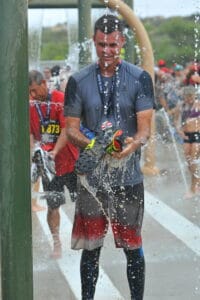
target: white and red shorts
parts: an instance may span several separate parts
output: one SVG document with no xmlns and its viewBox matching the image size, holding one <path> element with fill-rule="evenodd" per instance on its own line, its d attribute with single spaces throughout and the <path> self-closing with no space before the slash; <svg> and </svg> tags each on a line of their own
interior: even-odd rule
<svg viewBox="0 0 200 300">
<path fill-rule="evenodd" d="M 135 249 L 140 248 L 142 244 L 141 230 L 142 226 L 144 210 L 144 191 L 143 182 L 134 186 L 114 187 L 109 191 L 99 191 L 93 196 L 85 187 L 81 186 L 78 194 L 78 198 L 76 202 L 76 205 L 74 221 L 72 233 L 72 249 L 84 249 L 91 250 L 103 246 L 104 239 L 108 229 L 109 222 L 110 222 L 114 237 L 116 248 Z"/>
</svg>

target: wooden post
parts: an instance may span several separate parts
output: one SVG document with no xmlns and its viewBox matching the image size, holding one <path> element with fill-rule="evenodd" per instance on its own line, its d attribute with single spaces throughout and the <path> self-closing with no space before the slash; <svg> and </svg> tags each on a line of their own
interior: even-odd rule
<svg viewBox="0 0 200 300">
<path fill-rule="evenodd" d="M 33 300 L 32 252 L 31 219 L 31 202 L 30 179 L 30 155 L 28 105 L 29 105 L 28 88 L 28 54 L 27 11 L 27 0 L 1 0 L 0 18 L 1 22 L 0 31 L 1 48 L 0 61 L 0 97 L 1 101 L 0 118 L 1 137 L 0 158 L 0 232 L 1 278 L 2 300 Z"/>
</svg>

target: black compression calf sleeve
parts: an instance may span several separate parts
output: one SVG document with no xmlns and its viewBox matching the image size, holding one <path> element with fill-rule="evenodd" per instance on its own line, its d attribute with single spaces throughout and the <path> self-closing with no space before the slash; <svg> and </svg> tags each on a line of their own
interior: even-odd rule
<svg viewBox="0 0 200 300">
<path fill-rule="evenodd" d="M 145 262 L 142 248 L 138 248 L 140 249 L 130 250 L 124 249 L 125 254 L 127 259 L 127 275 L 131 296 L 131 300 L 142 300 L 143 298 L 144 291 L 145 275 Z"/>
<path fill-rule="evenodd" d="M 99 259 L 101 247 L 98 248 L 93 250 L 83 250 L 82 252 L 80 268 L 81 277 L 82 293 L 82 300 L 93 300 L 95 292 L 96 283 L 98 278 L 99 272 Z"/>
</svg>

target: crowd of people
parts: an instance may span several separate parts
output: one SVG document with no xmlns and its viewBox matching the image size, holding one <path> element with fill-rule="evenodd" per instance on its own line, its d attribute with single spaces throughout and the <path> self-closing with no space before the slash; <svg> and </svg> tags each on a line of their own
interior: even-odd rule
<svg viewBox="0 0 200 300">
<path fill-rule="evenodd" d="M 186 192 L 184 198 L 191 198 L 200 193 L 200 118 L 199 120 L 200 112 L 200 63 L 189 62 L 185 67 L 179 64 L 175 64 L 171 67 L 168 67 L 164 59 L 160 59 L 155 68 L 155 91 L 157 115 L 157 131 L 161 133 L 161 138 L 168 140 L 173 133 L 175 140 L 183 145 L 183 149 L 189 172 L 191 176 L 191 181 L 190 190 Z"/>
<path fill-rule="evenodd" d="M 40 153 L 45 150 L 55 163 L 55 175 L 52 180 L 46 181 L 44 174 L 40 173 L 48 208 L 47 213 L 47 220 L 53 240 L 52 258 L 60 258 L 62 254 L 62 247 L 59 234 L 60 218 L 59 207 L 66 202 L 63 196 L 64 186 L 68 188 L 72 201 L 75 201 L 75 209 L 72 236 L 72 249 L 77 250 L 82 249 L 80 264 L 81 286 L 82 300 L 94 300 L 96 284 L 98 279 L 100 254 L 104 243 L 104 239 L 110 222 L 116 247 L 123 249 L 127 264 L 127 278 L 130 290 L 131 300 L 143 300 L 145 277 L 145 260 L 142 245 L 141 231 L 143 222 L 144 204 L 144 195 L 143 176 L 140 166 L 142 148 L 148 141 L 151 131 L 151 121 L 154 109 L 158 112 L 165 111 L 182 142 L 186 159 L 191 176 L 191 187 L 187 196 L 191 197 L 200 192 L 200 172 L 199 168 L 200 150 L 200 107 L 199 103 L 200 65 L 192 63 L 184 67 L 176 63 L 172 68 L 168 68 L 165 60 L 159 60 L 155 68 L 155 90 L 151 76 L 144 70 L 121 59 L 120 52 L 125 43 L 124 24 L 117 16 L 107 14 L 99 18 L 95 23 L 93 39 L 99 62 L 92 63 L 78 72 L 72 72 L 69 66 L 61 67 L 56 65 L 52 68 L 47 67 L 41 72 L 34 70 L 29 71 L 30 134 L 32 161 L 36 162 L 35 153 L 39 143 Z M 37 211 L 42 209 L 35 199 L 32 204 L 32 210 Z M 38 190 L 38 177 L 33 184 Z M 84 164 L 85 174 L 79 171 Z"/>
</svg>

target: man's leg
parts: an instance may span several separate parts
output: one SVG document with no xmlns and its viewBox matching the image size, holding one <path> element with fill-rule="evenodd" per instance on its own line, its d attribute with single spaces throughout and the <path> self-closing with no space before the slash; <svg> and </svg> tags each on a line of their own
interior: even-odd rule
<svg viewBox="0 0 200 300">
<path fill-rule="evenodd" d="M 82 253 L 80 265 L 81 280 L 82 292 L 82 300 L 92 300 L 94 299 L 95 289 L 99 273 L 99 260 L 101 247 L 98 248 L 93 250 L 83 250 Z"/>
<path fill-rule="evenodd" d="M 61 243 L 59 234 L 60 226 L 60 214 L 59 209 L 61 205 L 65 203 L 65 198 L 63 193 L 64 189 L 64 185 L 66 180 L 64 175 L 62 176 L 55 176 L 51 182 L 47 185 L 43 184 L 44 190 L 48 192 L 49 193 L 46 198 L 47 200 L 48 207 L 47 220 L 53 239 L 53 251 L 51 255 L 51 257 L 55 259 L 61 257 L 62 253 Z"/>
<path fill-rule="evenodd" d="M 125 254 L 127 259 L 127 275 L 131 296 L 131 300 L 142 300 L 143 298 L 144 291 L 145 277 L 145 261 L 143 252 L 142 248 L 138 248 L 140 249 L 130 250 L 124 249 Z"/>
<path fill-rule="evenodd" d="M 37 203 L 37 193 L 39 193 L 40 181 L 39 177 L 38 180 L 34 183 L 32 183 L 32 200 L 31 198 L 32 203 L 31 201 L 32 207 L 32 212 L 36 212 L 41 211 L 46 209 L 45 207 L 41 206 Z M 36 193 L 36 195 L 33 194 Z"/>
<path fill-rule="evenodd" d="M 53 251 L 51 257 L 56 259 L 61 257 L 62 250 L 61 249 L 61 243 L 59 235 L 60 219 L 60 217 L 59 208 L 55 208 L 53 209 L 49 207 L 48 206 L 47 220 L 53 239 Z"/>
</svg>

